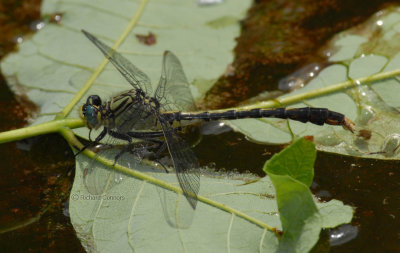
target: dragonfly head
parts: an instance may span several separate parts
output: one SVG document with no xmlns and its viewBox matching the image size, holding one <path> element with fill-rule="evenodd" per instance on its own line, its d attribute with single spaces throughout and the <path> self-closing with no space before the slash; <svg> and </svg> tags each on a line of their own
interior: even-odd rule
<svg viewBox="0 0 400 253">
<path fill-rule="evenodd" d="M 96 129 L 100 127 L 102 122 L 101 112 L 102 102 L 100 97 L 96 95 L 92 95 L 87 98 L 87 99 L 86 103 L 80 108 L 80 117 L 85 121 L 86 125 L 89 129 Z"/>
</svg>

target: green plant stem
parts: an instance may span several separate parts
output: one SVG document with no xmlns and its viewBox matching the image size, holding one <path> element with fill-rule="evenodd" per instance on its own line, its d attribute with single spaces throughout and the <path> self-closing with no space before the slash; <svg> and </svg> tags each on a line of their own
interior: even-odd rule
<svg viewBox="0 0 400 253">
<path fill-rule="evenodd" d="M 281 107 L 300 102 L 304 100 L 325 95 L 336 92 L 351 88 L 357 87 L 366 83 L 372 82 L 394 77 L 400 74 L 400 69 L 395 69 L 397 70 L 388 71 L 376 74 L 369 76 L 343 82 L 327 86 L 322 88 L 316 89 L 309 91 L 303 93 L 285 96 L 284 97 L 260 102 L 249 105 L 236 108 L 227 108 L 229 109 L 244 110 L 248 110 L 258 108 L 272 108 Z M 223 109 L 211 111 L 214 112 L 220 112 L 227 109 Z"/>
<path fill-rule="evenodd" d="M 60 119 L 58 120 L 54 120 L 44 123 L 37 125 L 9 131 L 4 132 L 0 133 L 0 143 L 4 143 L 12 141 L 15 141 L 39 135 L 57 132 L 64 127 L 73 128 L 84 127 L 84 122 L 80 119 Z"/>
</svg>

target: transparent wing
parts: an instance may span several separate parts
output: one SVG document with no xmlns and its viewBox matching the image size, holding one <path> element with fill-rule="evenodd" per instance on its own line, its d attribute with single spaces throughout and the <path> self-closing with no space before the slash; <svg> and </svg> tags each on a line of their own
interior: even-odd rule
<svg viewBox="0 0 400 253">
<path fill-rule="evenodd" d="M 165 51 L 164 54 L 162 68 L 162 73 L 155 93 L 155 97 L 160 103 L 164 109 L 169 110 L 178 110 L 195 111 L 196 109 L 195 103 L 190 91 L 188 82 L 183 70 L 182 66 L 179 60 L 173 53 L 169 51 Z"/>
<path fill-rule="evenodd" d="M 112 188 L 123 180 L 125 176 L 117 171 L 104 165 L 96 159 L 96 157 L 102 157 L 115 161 L 116 157 L 120 155 L 117 160 L 116 163 L 134 170 L 140 163 L 146 151 L 145 145 L 137 143 L 139 144 L 131 144 L 128 149 L 122 152 L 124 147 L 120 146 L 102 145 L 96 155 L 84 169 L 83 174 L 83 183 L 88 192 L 93 195 L 101 195 L 107 193 Z"/>
<path fill-rule="evenodd" d="M 106 45 L 95 37 L 86 31 L 82 30 L 86 37 L 96 45 L 104 55 L 116 68 L 122 75 L 135 89 L 139 89 L 143 91 L 147 94 L 152 94 L 152 89 L 151 82 L 148 76 L 140 70 L 135 66 L 127 59 L 111 48 Z"/>
<path fill-rule="evenodd" d="M 179 184 L 186 198 L 190 204 L 193 209 L 195 209 L 197 204 L 197 195 L 199 191 L 200 187 L 200 167 L 197 158 L 192 150 L 188 144 L 178 135 L 176 133 L 172 126 L 168 122 L 161 118 L 159 119 L 162 127 L 169 152 L 175 169 Z"/>
<path fill-rule="evenodd" d="M 120 173 L 115 170 L 104 165 L 95 159 L 92 159 L 90 163 L 86 166 L 82 166 L 83 170 L 83 183 L 88 192 L 93 195 L 101 195 L 109 193 L 112 188 L 123 181 L 126 176 Z M 191 225 L 194 215 L 193 202 L 190 203 L 180 194 L 166 190 L 160 187 L 156 187 L 159 194 L 165 219 L 170 226 L 178 228 L 187 228 Z M 142 143 L 131 144 L 119 158 L 116 163 L 132 169 L 138 169 L 143 172 L 153 172 L 153 176 L 155 176 L 162 180 L 172 184 L 176 184 L 176 177 L 170 174 L 166 174 L 164 171 L 143 165 L 142 160 L 144 157 L 151 156 L 163 145 L 159 145 L 152 143 L 146 142 Z M 113 161 L 125 146 L 114 146 L 109 144 L 100 146 L 97 156 L 105 157 Z M 136 185 L 131 185 L 133 191 Z M 91 217 L 97 216 L 93 213 Z M 112 140 L 107 141 L 112 143 Z M 111 136 L 109 139 L 113 139 Z"/>
</svg>

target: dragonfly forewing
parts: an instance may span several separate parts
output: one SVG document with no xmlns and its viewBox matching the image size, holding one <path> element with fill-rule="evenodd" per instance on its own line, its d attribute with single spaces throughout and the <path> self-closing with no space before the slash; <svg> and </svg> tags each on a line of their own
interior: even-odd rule
<svg viewBox="0 0 400 253">
<path fill-rule="evenodd" d="M 134 65 L 127 59 L 123 56 L 108 46 L 86 31 L 82 30 L 86 37 L 96 45 L 104 55 L 116 68 L 122 75 L 135 89 L 139 89 L 143 91 L 147 94 L 152 94 L 152 88 L 150 78 L 138 68 Z"/>
</svg>

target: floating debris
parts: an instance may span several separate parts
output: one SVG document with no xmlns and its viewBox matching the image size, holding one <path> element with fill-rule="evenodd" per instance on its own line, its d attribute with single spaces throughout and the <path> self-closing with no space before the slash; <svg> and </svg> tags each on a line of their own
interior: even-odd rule
<svg viewBox="0 0 400 253">
<path fill-rule="evenodd" d="M 136 34 L 136 38 L 138 39 L 140 43 L 150 46 L 155 44 L 156 42 L 156 38 L 155 34 L 154 34 L 151 32 L 149 32 L 148 35 L 146 35 Z"/>
</svg>

